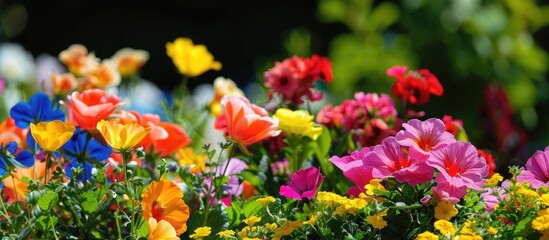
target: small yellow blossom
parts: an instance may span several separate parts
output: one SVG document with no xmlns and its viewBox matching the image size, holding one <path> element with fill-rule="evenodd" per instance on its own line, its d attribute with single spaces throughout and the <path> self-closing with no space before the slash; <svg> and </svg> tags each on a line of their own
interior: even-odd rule
<svg viewBox="0 0 549 240">
<path fill-rule="evenodd" d="M 124 151 L 128 151 L 134 148 L 149 132 L 151 128 L 149 127 L 145 128 L 141 126 L 137 123 L 129 123 L 125 124 L 117 123 L 115 120 L 111 119 L 107 121 L 103 120 L 97 123 L 97 129 L 105 139 L 110 146 L 114 149 L 120 152 Z"/>
<path fill-rule="evenodd" d="M 549 208 L 547 208 L 545 209 L 540 210 L 537 212 L 537 216 L 540 216 L 549 215 Z"/>
<path fill-rule="evenodd" d="M 310 214 L 309 216 L 309 220 L 303 222 L 303 224 L 305 224 L 313 226 L 316 224 L 316 216 L 314 214 Z"/>
<path fill-rule="evenodd" d="M 266 223 L 265 226 L 267 228 L 271 230 L 271 231 L 275 231 L 278 226 L 276 223 Z"/>
<path fill-rule="evenodd" d="M 549 231 L 549 215 L 541 215 L 543 216 L 539 216 L 534 219 L 531 224 L 533 229 L 535 229 L 539 231 Z"/>
<path fill-rule="evenodd" d="M 538 200 L 538 202 L 540 205 L 549 206 L 549 194 L 546 193 L 542 195 L 541 196 Z"/>
<path fill-rule="evenodd" d="M 278 237 L 290 235 L 293 231 L 302 226 L 304 224 L 300 221 L 289 221 L 284 223 L 281 226 L 275 230 L 275 236 Z"/>
<path fill-rule="evenodd" d="M 166 45 L 167 55 L 170 57 L 180 73 L 189 77 L 196 77 L 211 69 L 214 70 L 220 70 L 222 66 L 220 62 L 214 60 L 213 56 L 204 45 L 194 45 L 191 39 L 187 38 L 178 38 L 173 42 L 168 42 Z"/>
<path fill-rule="evenodd" d="M 376 195 L 375 191 L 386 191 L 385 187 L 381 184 L 381 180 L 379 179 L 373 178 L 375 179 L 371 179 L 369 184 L 365 185 L 366 193 L 368 195 L 372 196 Z"/>
<path fill-rule="evenodd" d="M 537 198 L 539 197 L 538 193 L 535 191 L 526 186 L 522 186 L 515 192 L 520 196 L 521 196 L 527 201 L 532 201 Z"/>
<path fill-rule="evenodd" d="M 439 240 L 439 239 L 438 235 L 436 235 L 428 231 L 426 231 L 420 234 L 416 237 L 416 240 Z"/>
<path fill-rule="evenodd" d="M 251 227 L 255 225 L 256 223 L 261 221 L 261 217 L 253 216 L 252 216 L 248 217 L 249 218 L 243 220 L 243 222 L 247 224 L 247 225 Z"/>
<path fill-rule="evenodd" d="M 457 215 L 458 211 L 454 204 L 442 201 L 439 201 L 435 209 L 435 218 L 440 219 L 446 220 L 450 220 L 453 216 Z"/>
<path fill-rule="evenodd" d="M 313 120 L 314 116 L 310 115 L 308 111 L 303 110 L 299 110 L 293 111 L 289 109 L 283 108 L 279 108 L 274 115 L 275 118 L 279 119 L 279 124 L 278 129 L 282 130 L 286 135 L 307 136 L 314 140 L 318 138 L 322 132 L 322 127 L 314 127 Z"/>
<path fill-rule="evenodd" d="M 488 227 L 487 230 L 488 233 L 492 235 L 496 235 L 498 232 L 498 230 L 497 229 L 492 227 Z"/>
<path fill-rule="evenodd" d="M 272 203 L 276 202 L 275 198 L 271 196 L 269 196 L 265 197 L 256 199 L 256 202 L 260 202 L 264 207 L 268 205 L 268 203 Z"/>
<path fill-rule="evenodd" d="M 459 236 L 461 240 L 465 239 L 468 240 L 468 239 L 473 240 L 482 240 L 482 236 L 481 236 L 476 232 L 474 230 L 472 227 L 472 226 L 474 222 L 467 220 L 463 225 L 459 233 Z"/>
<path fill-rule="evenodd" d="M 446 220 L 440 219 L 442 220 L 437 220 L 434 224 L 435 229 L 436 229 L 442 234 L 445 236 L 453 236 L 456 232 L 456 230 L 452 223 Z"/>
<path fill-rule="evenodd" d="M 242 238 L 249 237 L 250 234 L 254 232 L 259 228 L 255 227 L 245 226 L 247 227 L 242 228 L 242 230 L 237 234 Z"/>
<path fill-rule="evenodd" d="M 491 178 L 486 181 L 485 186 L 490 187 L 496 186 L 497 184 L 503 180 L 503 177 L 498 173 L 494 173 Z"/>
<path fill-rule="evenodd" d="M 178 163 L 182 166 L 186 166 L 190 167 L 189 171 L 193 174 L 197 175 L 198 174 L 206 170 L 206 165 L 207 156 L 204 154 L 195 154 L 193 149 L 190 147 L 186 148 L 183 148 L 177 151 L 176 154 L 176 159 L 178 159 Z"/>
<path fill-rule="evenodd" d="M 368 216 L 366 217 L 366 221 L 375 228 L 377 229 L 381 229 L 387 226 L 387 222 L 382 218 L 387 215 L 387 210 L 384 211 L 379 213 L 378 213 L 372 216 Z"/>
<path fill-rule="evenodd" d="M 327 206 L 331 207 L 335 207 L 340 204 L 348 200 L 347 198 L 331 192 L 320 191 L 317 193 L 316 200 L 319 202 Z"/>
<path fill-rule="evenodd" d="M 225 230 L 217 233 L 216 235 L 226 240 L 230 238 L 235 235 L 235 232 L 232 230 L 228 230 L 230 229 L 226 230 Z"/>
<path fill-rule="evenodd" d="M 50 122 L 40 122 L 35 125 L 34 123 L 30 123 L 30 128 L 32 136 L 38 144 L 44 151 L 49 152 L 53 152 L 57 150 L 65 144 L 72 136 L 76 128 L 59 120 L 55 120 Z"/>
<path fill-rule="evenodd" d="M 193 239 L 206 237 L 210 235 L 211 233 L 211 228 L 206 226 L 207 227 L 200 227 L 194 230 L 194 234 L 191 234 L 189 237 Z"/>
</svg>

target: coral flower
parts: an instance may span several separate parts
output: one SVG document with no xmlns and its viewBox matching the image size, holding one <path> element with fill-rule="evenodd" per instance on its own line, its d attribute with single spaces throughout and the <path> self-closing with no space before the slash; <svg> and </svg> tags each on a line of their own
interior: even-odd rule
<svg viewBox="0 0 549 240">
<path fill-rule="evenodd" d="M 422 122 L 422 121 L 416 119 L 412 119 L 402 125 L 405 130 L 399 131 L 396 136 L 396 139 L 399 144 L 403 146 L 409 147 L 409 155 L 413 158 L 424 160 L 428 158 L 431 151 L 440 149 L 451 143 L 456 141 L 454 137 L 451 133 L 445 131 L 445 124 L 439 119 L 431 118 Z"/>
<path fill-rule="evenodd" d="M 81 93 L 77 92 L 73 92 L 71 95 L 67 96 L 68 102 L 61 101 L 59 102 L 68 109 L 69 118 L 74 125 L 89 130 L 95 129 L 99 121 L 107 118 L 123 103 L 120 103 L 120 98 L 116 96 L 107 94 L 104 90 L 98 89 L 89 89 L 91 90 L 86 90 Z"/>
<path fill-rule="evenodd" d="M 289 182 L 282 186 L 280 188 L 279 194 L 288 198 L 293 198 L 299 200 L 307 199 L 310 200 L 314 198 L 317 191 L 324 178 L 325 177 L 321 175 L 320 170 L 314 167 L 310 167 L 310 168 L 298 170 L 292 176 Z"/>
<path fill-rule="evenodd" d="M 276 136 L 280 132 L 276 130 L 279 123 L 278 119 L 270 118 L 266 110 L 249 102 L 249 100 L 243 97 L 235 96 L 226 96 L 221 101 L 224 111 L 224 115 L 222 115 L 226 121 L 226 134 L 231 140 L 247 146 L 272 136 Z"/>
<path fill-rule="evenodd" d="M 127 151 L 136 147 L 139 142 L 149 133 L 151 127 L 145 128 L 136 123 L 121 124 L 112 119 L 107 121 L 103 120 L 97 123 L 97 129 L 99 132 L 105 139 L 112 148 L 120 152 Z"/>
<path fill-rule="evenodd" d="M 66 143 L 73 135 L 75 131 L 75 127 L 58 120 L 48 122 L 40 122 L 35 126 L 32 122 L 30 125 L 31 133 L 33 137 L 36 141 L 42 148 L 45 152 L 52 152 L 56 151 Z"/>
<path fill-rule="evenodd" d="M 521 174 L 517 177 L 517 181 L 522 182 L 526 182 L 530 184 L 533 188 L 537 189 L 544 185 L 549 187 L 549 147 L 546 147 L 543 152 L 538 150 L 532 157 L 530 157 L 526 163 L 525 168 L 522 168 Z"/>
<path fill-rule="evenodd" d="M 3 196 L 7 196 L 8 202 L 10 204 L 16 201 L 24 201 L 29 191 L 27 188 L 29 185 L 29 181 L 25 178 L 37 180 L 46 176 L 46 161 L 34 161 L 34 157 L 29 153 L 29 158 L 30 162 L 34 163 L 34 167 L 24 168 L 18 168 L 9 176 L 2 181 L 4 185 Z M 53 172 L 50 168 L 50 176 L 47 178 L 50 179 Z M 51 169 L 58 167 L 54 164 Z"/>
<path fill-rule="evenodd" d="M 488 167 L 484 158 L 478 156 L 476 148 L 471 144 L 467 142 L 455 142 L 441 149 L 433 151 L 426 163 L 432 166 L 440 172 L 436 179 L 437 182 L 442 181 L 448 183 L 456 188 L 468 187 L 479 191 L 486 181 L 485 178 L 488 173 Z"/>
<path fill-rule="evenodd" d="M 80 44 L 73 44 L 67 49 L 61 52 L 58 57 L 60 60 L 62 62 L 68 67 L 69 71 L 77 76 L 82 76 L 86 73 L 88 69 L 97 64 L 97 60 L 94 54 L 88 54 L 88 49 L 84 46 Z"/>
<path fill-rule="evenodd" d="M 107 89 L 108 87 L 117 86 L 121 83 L 121 77 L 116 65 L 112 60 L 107 59 L 100 64 L 91 68 L 85 76 L 85 89 L 91 89 L 96 88 L 103 89 Z"/>
<path fill-rule="evenodd" d="M 397 82 L 393 85 L 392 90 L 393 94 L 399 99 L 415 104 L 424 104 L 428 102 L 431 94 L 438 96 L 442 95 L 444 91 L 442 86 L 436 76 L 426 69 L 422 69 L 408 72 L 408 68 L 405 66 L 396 66 L 387 70 L 387 75 L 397 78 Z"/>
<path fill-rule="evenodd" d="M 9 143 L 10 142 L 15 142 L 20 146 L 25 143 L 26 136 L 28 131 L 20 128 L 15 125 L 15 122 L 13 118 L 10 117 L 0 123 L 0 145 L 5 145 Z"/>
<path fill-rule="evenodd" d="M 287 136 L 306 136 L 315 141 L 322 132 L 322 127 L 314 127 L 313 118 L 314 117 L 304 110 L 299 110 L 293 111 L 289 109 L 283 108 L 279 108 L 276 112 L 274 116 L 279 120 L 279 129 L 283 131 Z"/>
<path fill-rule="evenodd" d="M 209 70 L 220 70 L 222 66 L 220 62 L 214 60 L 213 56 L 204 45 L 193 45 L 192 39 L 186 38 L 178 38 L 173 43 L 169 41 L 166 45 L 167 54 L 172 60 L 175 65 L 178 69 L 180 73 L 189 77 L 195 77 L 200 75 Z"/>
<path fill-rule="evenodd" d="M 162 180 L 158 182 L 156 181 L 151 182 L 148 188 L 143 191 L 142 195 L 143 201 L 142 200 L 143 217 L 146 219 L 153 218 L 159 222 L 163 220 L 169 222 L 176 231 L 176 235 L 178 236 L 186 231 L 187 227 L 186 223 L 189 217 L 189 208 L 182 199 L 183 195 L 182 191 L 174 182 L 167 180 Z"/>
<path fill-rule="evenodd" d="M 176 233 L 175 229 L 174 228 L 168 221 L 164 220 L 157 221 L 155 218 L 151 217 L 148 221 L 148 239 L 155 240 L 178 240 L 180 239 Z"/>
<path fill-rule="evenodd" d="M 119 50 L 113 55 L 112 60 L 115 62 L 122 77 L 129 77 L 133 75 L 146 63 L 149 58 L 149 53 L 144 50 L 140 50 L 129 48 L 124 48 Z"/>
<path fill-rule="evenodd" d="M 367 155 L 364 161 L 366 166 L 371 166 L 374 172 L 372 174 L 374 178 L 381 178 L 381 179 L 392 176 L 399 182 L 402 183 L 406 182 L 412 186 L 430 181 L 433 177 L 434 172 L 434 168 L 428 165 L 424 161 L 410 157 L 407 152 L 403 150 L 401 146 L 396 141 L 394 137 L 388 137 L 379 145 L 375 146 L 373 152 L 375 153 Z"/>
<path fill-rule="evenodd" d="M 75 90 L 78 86 L 78 82 L 73 74 L 69 73 L 64 73 L 66 74 L 51 74 L 51 81 L 53 88 L 53 94 L 56 96 L 64 96 L 66 95 L 73 90 Z"/>
</svg>

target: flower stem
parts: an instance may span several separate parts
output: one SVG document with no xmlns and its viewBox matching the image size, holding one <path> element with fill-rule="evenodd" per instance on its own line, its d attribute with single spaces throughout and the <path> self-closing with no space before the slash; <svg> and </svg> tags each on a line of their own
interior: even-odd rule
<svg viewBox="0 0 549 240">
<path fill-rule="evenodd" d="M 4 216 L 7 220 L 10 227 L 11 227 L 12 222 L 11 221 L 10 217 L 7 210 L 4 205 L 3 196 L 0 196 L 0 203 L 2 206 L 3 212 L 2 216 L 3 214 Z M 15 190 L 15 187 L 14 188 Z"/>
<path fill-rule="evenodd" d="M 118 235 L 118 239 L 121 240 L 122 240 L 121 230 L 120 223 L 120 219 L 119 221 L 120 217 L 119 210 L 117 207 L 115 218 L 116 224 Z"/>
<path fill-rule="evenodd" d="M 52 231 L 55 238 L 56 239 L 58 240 L 59 238 L 56 233 L 56 231 L 51 217 L 50 215 L 49 221 L 50 219 L 50 223 L 52 226 Z"/>
<path fill-rule="evenodd" d="M 128 179 L 129 171 L 128 173 L 127 164 L 131 157 L 131 152 L 127 150 L 122 150 L 121 152 L 123 159 L 124 174 L 124 178 L 127 190 L 128 196 L 130 200 L 131 204 L 131 207 L 130 212 L 131 210 L 130 226 L 131 226 L 130 231 L 132 238 L 134 235 L 134 230 L 135 226 L 134 222 L 135 206 L 133 185 L 132 184 Z"/>
</svg>

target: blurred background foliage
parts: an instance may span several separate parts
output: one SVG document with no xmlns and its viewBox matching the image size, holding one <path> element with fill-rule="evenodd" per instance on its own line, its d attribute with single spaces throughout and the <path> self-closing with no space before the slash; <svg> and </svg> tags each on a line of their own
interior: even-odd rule
<svg viewBox="0 0 549 240">
<path fill-rule="evenodd" d="M 486 113 L 505 106 L 487 102 L 485 92 L 488 86 L 502 86 L 513 110 L 513 146 L 498 150 L 506 153 L 508 158 L 517 155 L 515 162 L 525 161 L 535 149 L 541 149 L 549 144 L 549 89 L 547 81 L 549 62 L 549 8 L 546 1 L 524 0 L 394 0 L 390 1 L 352 0 L 282 1 L 265 6 L 250 0 L 231 3 L 210 0 L 189 2 L 171 1 L 156 5 L 122 1 L 105 5 L 84 1 L 54 1 L 57 5 L 38 2 L 0 1 L 0 40 L 20 43 L 33 54 L 48 53 L 54 56 L 73 43 L 83 43 L 103 59 L 123 47 L 141 48 L 151 52 L 151 58 L 143 69 L 143 76 L 166 88 L 177 85 L 179 78 L 165 53 L 164 44 L 180 36 L 189 37 L 206 46 L 225 65 L 221 72 L 210 72 L 192 82 L 212 82 L 217 75 L 233 78 L 243 89 L 251 89 L 253 102 L 262 98 L 263 73 L 275 63 L 293 55 L 308 56 L 315 53 L 328 56 L 333 63 L 334 81 L 329 85 L 318 86 L 328 92 L 325 103 L 338 104 L 358 91 L 390 93 L 394 79 L 385 75 L 385 70 L 394 65 L 407 65 L 412 69 L 427 68 L 439 78 L 446 91 L 442 97 L 433 97 L 427 105 L 412 107 L 416 110 L 426 112 L 427 116 L 439 117 L 448 114 L 462 120 L 472 142 L 479 147 L 496 149 L 497 128 L 493 118 L 487 120 Z M 527 146 L 519 140 L 523 136 L 528 140 Z"/>
</svg>

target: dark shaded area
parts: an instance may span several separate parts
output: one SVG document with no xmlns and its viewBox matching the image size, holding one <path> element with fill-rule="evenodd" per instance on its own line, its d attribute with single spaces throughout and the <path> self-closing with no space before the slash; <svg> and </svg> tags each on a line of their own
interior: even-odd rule
<svg viewBox="0 0 549 240">
<path fill-rule="evenodd" d="M 149 51 L 151 57 L 142 70 L 142 77 L 156 83 L 164 89 L 172 88 L 178 84 L 181 78 L 165 51 L 165 43 L 180 37 L 189 37 L 197 44 L 204 44 L 223 65 L 221 72 L 209 72 L 189 82 L 191 87 L 200 82 L 212 82 L 215 77 L 220 76 L 230 77 L 239 83 L 255 80 L 255 60 L 268 56 L 274 56 L 283 51 L 282 37 L 287 31 L 297 27 L 305 27 L 313 33 L 316 43 L 315 53 L 326 54 L 329 38 L 346 29 L 339 25 L 320 24 L 316 19 L 316 1 L 293 1 L 289 0 L 275 1 L 215 1 L 211 0 L 199 1 L 163 1 L 159 3 L 131 1 L 82 1 L 60 0 L 58 1 L 6 1 L 4 7 L 13 2 L 22 2 L 27 9 L 29 18 L 26 29 L 16 38 L 7 40 L 19 43 L 35 55 L 46 53 L 54 56 L 74 43 L 83 44 L 98 57 L 102 59 L 111 57 L 119 48 L 130 47 Z"/>
</svg>

